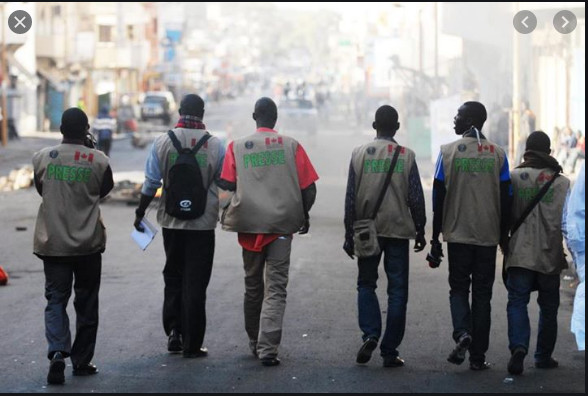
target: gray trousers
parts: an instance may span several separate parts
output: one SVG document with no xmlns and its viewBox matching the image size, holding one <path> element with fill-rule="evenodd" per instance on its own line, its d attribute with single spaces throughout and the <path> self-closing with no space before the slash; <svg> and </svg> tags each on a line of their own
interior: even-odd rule
<svg viewBox="0 0 588 396">
<path fill-rule="evenodd" d="M 282 236 L 263 248 L 262 252 L 255 252 L 243 249 L 243 256 L 245 275 L 244 313 L 245 321 L 245 328 L 250 340 L 257 340 L 257 351 L 260 359 L 277 357 L 278 347 L 281 341 L 283 317 L 285 312 L 289 269 L 292 238 L 291 236 Z"/>
</svg>

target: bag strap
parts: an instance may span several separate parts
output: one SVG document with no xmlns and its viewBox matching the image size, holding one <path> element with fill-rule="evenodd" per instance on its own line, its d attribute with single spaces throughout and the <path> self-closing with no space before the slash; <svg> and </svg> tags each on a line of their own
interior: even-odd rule
<svg viewBox="0 0 588 396">
<path fill-rule="evenodd" d="M 375 219 L 381 205 L 387 189 L 390 184 L 392 175 L 397 162 L 398 157 L 400 152 L 402 148 L 400 145 L 397 145 L 394 154 L 390 167 L 387 173 L 383 188 L 382 189 L 378 198 L 378 200 L 374 209 L 373 216 L 372 214 L 371 219 Z"/>
<path fill-rule="evenodd" d="M 528 206 L 511 228 L 510 231 L 510 237 L 514 234 L 522 224 L 526 218 L 534 208 L 541 200 L 554 182 L 556 178 L 561 174 L 555 173 L 551 180 L 545 184 L 534 198 L 532 202 Z"/>
<path fill-rule="evenodd" d="M 172 130 L 168 130 L 167 134 L 170 138 L 175 149 L 180 153 L 185 149 L 183 148 L 182 148 L 181 144 Z M 211 136 L 209 133 L 206 133 L 197 143 L 191 150 L 192 154 L 196 154 L 198 150 L 202 147 Z"/>
</svg>

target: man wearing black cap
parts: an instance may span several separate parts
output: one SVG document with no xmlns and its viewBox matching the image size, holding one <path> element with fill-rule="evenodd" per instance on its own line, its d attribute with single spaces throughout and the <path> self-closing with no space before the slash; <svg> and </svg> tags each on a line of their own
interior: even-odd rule
<svg viewBox="0 0 588 396">
<path fill-rule="evenodd" d="M 501 147 L 487 140 L 481 131 L 487 117 L 486 109 L 480 102 L 465 102 L 459 109 L 454 119 L 454 130 L 461 138 L 454 142 L 441 146 L 435 172 L 433 188 L 433 233 L 428 261 L 432 268 L 438 267 L 443 256 L 442 247 L 439 237 L 441 231 L 448 246 L 450 304 L 453 326 L 453 336 L 456 346 L 447 359 L 450 363 L 460 365 L 465 359 L 466 351 L 470 352 L 470 370 L 482 370 L 490 368 L 484 357 L 488 349 L 491 323 L 491 299 L 495 274 L 497 246 L 507 233 L 509 208 L 511 199 L 509 165 L 505 152 Z M 472 289 L 472 303 L 469 302 L 470 284 Z"/>
<path fill-rule="evenodd" d="M 557 367 L 558 363 L 552 356 L 557 336 L 557 315 L 559 303 L 560 272 L 567 266 L 564 255 L 562 231 L 562 214 L 570 183 L 566 177 L 560 175 L 562 170 L 556 159 L 550 156 L 550 139 L 543 131 L 535 131 L 529 135 L 526 144 L 523 163 L 516 167 L 511 173 L 514 196 L 511 217 L 511 224 L 515 224 L 545 184 L 555 179 L 541 200 L 536 204 L 520 226 L 511 237 L 508 246 L 504 246 L 506 257 L 508 300 L 507 306 L 509 346 L 511 357 L 507 367 L 510 374 L 522 374 L 524 367 L 524 359 L 528 352 L 531 332 L 527 308 L 532 290 L 538 290 L 538 303 L 540 309 L 536 348 L 534 358 L 536 368 L 548 369 Z"/>
<path fill-rule="evenodd" d="M 101 254 L 105 249 L 106 237 L 98 202 L 109 193 L 113 186 L 112 172 L 105 154 L 95 149 L 88 135 L 89 126 L 86 114 L 78 108 L 70 108 L 63 113 L 60 127 L 63 138 L 61 144 L 43 149 L 33 155 L 35 186 L 42 199 L 37 218 L 34 236 L 34 253 L 43 260 L 45 276 L 45 296 L 48 302 L 45 311 L 45 326 L 48 345 L 48 357 L 51 361 L 47 380 L 49 384 L 64 384 L 65 358 L 71 357 L 74 375 L 85 375 L 96 374 L 99 370 L 90 362 L 94 354 L 98 324 L 98 299 L 101 271 Z M 66 309 L 75 278 L 75 288 L 76 336 L 72 347 L 68 316 Z"/>
<path fill-rule="evenodd" d="M 178 158 L 178 151 L 167 133 L 155 139 L 147 158 L 144 183 L 134 225 L 137 230 L 142 231 L 141 221 L 145 215 L 146 210 L 163 181 L 164 188 L 158 205 L 157 218 L 162 230 L 166 260 L 163 272 L 164 282 L 163 326 L 168 339 L 168 351 L 173 353 L 182 352 L 185 358 L 207 357 L 208 350 L 202 346 L 206 327 L 206 291 L 211 275 L 215 244 L 215 230 L 219 211 L 218 191 L 216 183 L 219 179 L 225 151 L 220 139 L 209 135 L 202 121 L 204 113 L 204 102 L 198 95 L 188 94 L 182 99 L 179 110 L 180 118 L 172 132 L 183 149 L 195 147 L 200 141 L 205 142 L 195 154 L 204 185 L 206 200 L 203 214 L 193 219 L 181 219 L 169 214 L 166 208 L 166 200 L 168 193 L 170 170 Z"/>
</svg>

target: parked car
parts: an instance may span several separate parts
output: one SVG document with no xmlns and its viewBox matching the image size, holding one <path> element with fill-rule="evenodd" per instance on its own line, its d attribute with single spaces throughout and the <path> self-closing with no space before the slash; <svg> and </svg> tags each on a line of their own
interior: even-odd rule
<svg viewBox="0 0 588 396">
<path fill-rule="evenodd" d="M 172 93 L 168 91 L 154 91 L 152 92 L 147 92 L 144 100 L 141 106 L 141 120 L 146 121 L 156 119 L 161 120 L 165 125 L 169 125 L 173 118 L 177 116 L 177 107 Z"/>
<path fill-rule="evenodd" d="M 296 98 L 294 99 L 286 99 L 280 102 L 278 108 L 278 127 L 281 133 L 300 132 L 304 132 L 312 135 L 316 133 L 318 128 L 318 113 L 314 104 L 311 100 L 300 98 Z"/>
</svg>

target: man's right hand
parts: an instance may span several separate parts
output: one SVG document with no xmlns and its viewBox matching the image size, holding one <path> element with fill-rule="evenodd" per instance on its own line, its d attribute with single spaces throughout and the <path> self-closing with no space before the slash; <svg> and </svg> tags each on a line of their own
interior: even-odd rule
<svg viewBox="0 0 588 396">
<path fill-rule="evenodd" d="M 430 252 L 427 256 L 427 260 L 430 268 L 437 268 L 441 264 L 443 255 L 442 245 L 440 241 L 435 239 L 431 241 L 431 248 Z"/>
<path fill-rule="evenodd" d="M 144 232 L 144 228 L 141 224 L 141 222 L 144 216 L 144 214 L 139 213 L 138 214 L 136 210 L 136 217 L 134 222 L 134 226 L 136 230 L 140 232 Z"/>
<path fill-rule="evenodd" d="M 351 259 L 355 259 L 354 254 L 354 246 L 353 241 L 348 241 L 346 240 L 343 246 L 343 249 L 346 253 Z"/>
</svg>

